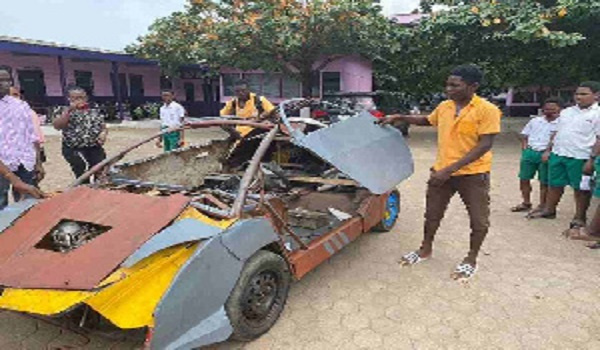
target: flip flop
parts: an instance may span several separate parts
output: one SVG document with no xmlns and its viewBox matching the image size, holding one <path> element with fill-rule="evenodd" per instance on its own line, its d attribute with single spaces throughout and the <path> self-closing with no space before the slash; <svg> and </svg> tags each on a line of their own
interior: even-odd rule
<svg viewBox="0 0 600 350">
<path fill-rule="evenodd" d="M 518 205 L 511 208 L 511 212 L 523 212 L 531 210 L 532 206 L 532 204 L 528 204 L 522 203 Z"/>
<path fill-rule="evenodd" d="M 572 240 L 578 240 L 592 242 L 598 242 L 600 241 L 600 237 L 598 236 L 594 236 L 589 234 L 585 228 L 581 228 L 578 230 L 575 229 L 569 230 L 569 233 L 568 238 Z"/>
<path fill-rule="evenodd" d="M 462 263 L 458 264 L 451 276 L 454 280 L 465 280 L 469 279 L 474 275 L 477 270 L 477 267 L 472 265 L 468 263 Z"/>
<path fill-rule="evenodd" d="M 575 219 L 570 222 L 569 229 L 573 229 L 584 228 L 586 225 L 585 221 L 580 220 L 576 219 Z"/>
<path fill-rule="evenodd" d="M 552 213 L 550 213 L 542 211 L 533 211 L 526 216 L 527 219 L 536 219 L 540 218 L 549 219 L 556 219 L 556 212 Z"/>
<path fill-rule="evenodd" d="M 600 249 L 600 242 L 595 242 L 597 243 L 587 245 L 588 248 L 596 250 L 594 249 Z"/>
<path fill-rule="evenodd" d="M 429 259 L 429 257 L 421 257 L 418 252 L 419 251 L 414 251 L 407 254 L 402 257 L 399 263 L 403 266 L 412 266 L 420 263 L 425 261 Z"/>
</svg>

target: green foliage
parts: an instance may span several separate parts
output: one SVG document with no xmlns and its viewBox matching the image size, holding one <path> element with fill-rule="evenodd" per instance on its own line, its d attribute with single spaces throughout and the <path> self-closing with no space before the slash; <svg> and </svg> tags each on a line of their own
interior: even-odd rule
<svg viewBox="0 0 600 350">
<path fill-rule="evenodd" d="M 183 64 L 190 63 L 207 62 L 215 68 L 229 66 L 246 70 L 253 69 L 262 69 L 274 72 L 282 72 L 303 82 L 305 96 L 310 92 L 310 81 L 313 72 L 318 71 L 328 63 L 344 55 L 357 54 L 372 58 L 376 57 L 392 26 L 381 13 L 381 9 L 370 0 L 311 0 L 305 7 L 297 0 L 269 0 L 253 1 L 231 0 L 191 0 L 185 10 L 157 20 L 150 28 L 150 33 L 138 39 L 137 43 L 129 47 L 127 51 L 149 58 L 158 59 L 165 68 L 172 70 Z"/>
<path fill-rule="evenodd" d="M 576 84 L 579 80 L 600 79 L 600 21 L 600 2 L 596 0 L 582 0 L 526 1 L 520 0 L 426 1 L 421 3 L 424 9 L 430 10 L 432 5 L 446 5 L 451 6 L 446 10 L 432 13 L 408 33 L 401 30 L 402 50 L 389 50 L 383 55 L 386 59 L 377 64 L 377 79 L 381 88 L 387 90 L 408 92 L 417 97 L 440 91 L 450 69 L 455 65 L 469 62 L 479 64 L 487 73 L 487 89 L 496 90 L 510 86 L 522 86 L 541 85 L 555 87 Z"/>
</svg>

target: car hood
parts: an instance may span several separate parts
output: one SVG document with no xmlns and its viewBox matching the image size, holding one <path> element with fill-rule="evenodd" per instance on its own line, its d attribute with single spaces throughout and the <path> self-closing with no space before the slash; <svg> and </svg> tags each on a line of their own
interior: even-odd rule
<svg viewBox="0 0 600 350">
<path fill-rule="evenodd" d="M 412 175 L 414 171 L 414 166 L 411 152 L 402 135 L 398 130 L 390 126 L 382 127 L 374 123 L 377 119 L 367 112 L 363 112 L 356 116 L 310 133 L 306 135 L 296 131 L 292 134 L 296 144 L 310 150 L 368 189 L 375 194 L 382 194 L 395 188 L 399 183 Z"/>
<path fill-rule="evenodd" d="M 186 207 L 189 199 L 182 195 L 175 195 L 167 197 L 156 197 L 120 192 L 78 187 L 41 202 L 27 211 L 0 234 L 0 286 L 14 288 L 62 289 L 85 290 L 92 289 L 119 267 L 121 263 L 154 235 L 174 220 Z M 63 220 L 91 223 L 108 227 L 108 230 L 80 247 L 68 252 L 59 252 L 45 248 L 41 243 L 55 226 Z"/>
</svg>

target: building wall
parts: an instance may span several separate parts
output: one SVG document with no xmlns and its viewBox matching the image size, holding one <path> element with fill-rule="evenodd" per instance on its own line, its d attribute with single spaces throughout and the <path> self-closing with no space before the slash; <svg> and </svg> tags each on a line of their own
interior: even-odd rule
<svg viewBox="0 0 600 350">
<path fill-rule="evenodd" d="M 18 76 L 18 70 L 26 70 L 41 69 L 44 73 L 44 80 L 46 87 L 46 94 L 50 97 L 58 97 L 62 96 L 62 88 L 60 80 L 60 71 L 57 57 L 16 55 L 9 52 L 0 52 L 0 65 L 6 65 L 12 68 L 14 78 L 17 86 L 19 85 Z M 112 67 L 112 63 L 107 61 L 81 61 L 69 59 L 64 59 L 64 65 L 67 85 L 75 84 L 75 70 L 87 71 L 92 72 L 92 78 L 94 82 L 94 97 L 110 97 L 114 96 L 111 77 Z M 119 73 L 125 73 L 127 76 L 127 82 L 129 87 L 129 74 L 143 75 L 144 93 L 145 97 L 156 97 L 160 96 L 160 67 L 155 65 L 135 65 L 119 64 Z"/>
<path fill-rule="evenodd" d="M 321 73 L 326 72 L 340 72 L 340 92 L 371 92 L 373 88 L 373 70 L 371 62 L 359 56 L 346 56 L 329 63 L 326 67 L 321 70 Z M 221 74 L 265 74 L 263 70 L 244 71 L 229 67 L 225 67 L 221 70 Z M 223 78 L 221 76 L 220 87 L 221 102 L 228 102 L 233 96 L 226 96 L 225 93 Z M 273 98 L 269 98 L 274 102 L 280 102 L 286 98 Z M 315 68 L 319 66 L 322 62 L 316 62 Z"/>
<path fill-rule="evenodd" d="M 341 92 L 371 92 L 373 88 L 373 71 L 371 62 L 358 56 L 347 56 L 331 63 L 324 68 L 322 72 L 341 72 Z"/>
<path fill-rule="evenodd" d="M 0 65 L 5 65 L 11 67 L 15 84 L 19 87 L 18 70 L 42 70 L 44 73 L 44 80 L 46 88 L 46 94 L 49 96 L 62 96 L 62 88 L 60 82 L 60 75 L 57 57 L 16 55 L 10 52 L 0 52 Z"/>
<path fill-rule="evenodd" d="M 127 81 L 128 87 L 130 86 L 129 77 L 130 74 L 141 75 L 143 76 L 144 95 L 146 97 L 160 97 L 160 80 L 161 74 L 160 67 L 156 65 L 151 66 L 147 65 L 127 65 L 121 64 L 119 67 L 119 73 L 125 73 L 127 76 Z"/>
<path fill-rule="evenodd" d="M 92 73 L 92 77 L 94 84 L 93 96 L 98 97 L 113 97 L 113 91 L 111 79 L 111 74 L 112 66 L 110 62 L 105 62 L 101 61 L 95 62 L 79 62 L 69 59 L 65 59 L 64 62 L 67 85 L 75 85 L 75 70 L 85 71 L 89 71 Z"/>
<path fill-rule="evenodd" d="M 173 89 L 177 100 L 181 101 L 185 101 L 186 96 L 184 86 L 184 84 L 189 83 L 194 84 L 195 96 L 195 102 L 199 102 L 204 101 L 203 86 L 204 81 L 200 79 L 189 79 L 173 78 Z"/>
</svg>

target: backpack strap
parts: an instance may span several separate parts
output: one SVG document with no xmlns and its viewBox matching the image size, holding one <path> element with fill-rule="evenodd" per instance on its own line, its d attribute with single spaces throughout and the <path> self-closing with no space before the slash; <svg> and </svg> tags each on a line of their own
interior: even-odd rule
<svg viewBox="0 0 600 350">
<path fill-rule="evenodd" d="M 258 112 L 258 114 L 259 116 L 263 114 L 264 110 L 264 108 L 262 102 L 262 96 L 256 95 L 255 95 L 254 100 L 254 104 Z"/>
<path fill-rule="evenodd" d="M 262 96 L 256 95 L 254 97 L 254 104 L 259 116 L 263 114 L 264 110 L 264 108 L 262 102 Z M 234 115 L 237 111 L 237 98 L 232 99 L 232 106 L 231 104 Z"/>
</svg>

